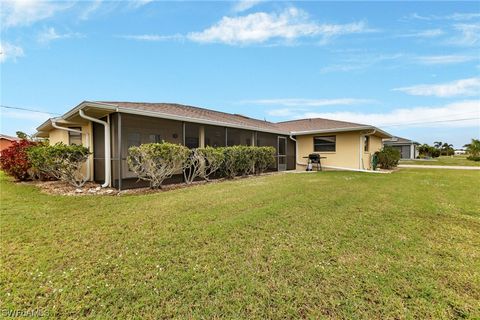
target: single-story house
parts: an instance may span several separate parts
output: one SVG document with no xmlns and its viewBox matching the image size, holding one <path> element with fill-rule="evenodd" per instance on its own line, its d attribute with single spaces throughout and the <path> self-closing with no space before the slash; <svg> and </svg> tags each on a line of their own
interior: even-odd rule
<svg viewBox="0 0 480 320">
<path fill-rule="evenodd" d="M 416 159 L 419 155 L 418 149 L 419 143 L 411 140 L 399 137 L 395 137 L 388 139 L 384 140 L 384 145 L 393 147 L 394 148 L 400 151 L 401 157 L 401 159 Z"/>
<path fill-rule="evenodd" d="M 455 149 L 454 151 L 454 155 L 463 155 L 467 154 L 467 151 L 463 149 Z"/>
<path fill-rule="evenodd" d="M 19 138 L 2 134 L 0 134 L 0 155 L 2 151 L 10 147 L 13 143 L 14 142 L 19 140 Z"/>
<path fill-rule="evenodd" d="M 322 166 L 329 168 L 355 170 L 371 170 L 371 156 L 382 147 L 382 139 L 391 138 L 390 134 L 374 126 L 323 119 L 305 119 L 275 123 L 256 119 L 237 114 L 232 114 L 185 105 L 166 103 L 100 102 L 84 101 L 60 117 L 47 120 L 37 128 L 36 137 L 49 139 L 51 143 L 82 144 L 91 150 L 92 155 L 85 169 L 91 179 L 120 189 L 134 187 L 140 185 L 134 173 L 129 170 L 127 163 L 128 147 L 145 143 L 165 141 L 184 145 L 190 148 L 209 146 L 217 147 L 238 145 L 269 146 L 275 147 L 277 155 L 277 162 L 270 170 L 302 170 L 306 169 L 308 155 L 312 153 L 320 153 L 322 157 Z"/>
</svg>

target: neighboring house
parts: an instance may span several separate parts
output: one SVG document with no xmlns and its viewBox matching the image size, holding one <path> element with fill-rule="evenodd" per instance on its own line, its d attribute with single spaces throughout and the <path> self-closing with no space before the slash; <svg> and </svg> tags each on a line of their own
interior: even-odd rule
<svg viewBox="0 0 480 320">
<path fill-rule="evenodd" d="M 6 135 L 2 134 L 0 134 L 0 155 L 2 151 L 8 148 L 12 145 L 13 142 L 20 140 L 19 138 Z"/>
<path fill-rule="evenodd" d="M 399 150 L 401 154 L 401 159 L 415 159 L 419 156 L 418 149 L 419 143 L 414 141 L 399 137 L 393 137 L 393 138 L 386 140 L 383 141 L 384 145 L 393 147 L 394 148 Z"/>
<path fill-rule="evenodd" d="M 457 149 L 455 150 L 454 151 L 454 155 L 465 155 L 467 153 L 466 150 L 461 149 Z"/>
<path fill-rule="evenodd" d="M 90 149 L 93 154 L 86 167 L 91 180 L 100 181 L 120 189 L 139 186 L 135 174 L 128 169 L 127 158 L 129 147 L 144 143 L 165 141 L 184 145 L 190 148 L 209 146 L 216 147 L 238 145 L 272 146 L 276 148 L 277 160 L 270 170 L 304 170 L 307 163 L 305 157 L 314 152 L 326 157 L 321 163 L 326 167 L 353 170 L 370 170 L 371 155 L 382 147 L 382 139 L 393 137 L 387 133 L 373 126 L 323 119 L 308 119 L 274 123 L 251 118 L 236 114 L 230 114 L 196 107 L 166 103 L 96 102 L 84 101 L 61 117 L 50 119 L 37 128 L 36 137 L 49 138 L 51 143 L 62 142 L 69 144 L 82 144 Z"/>
</svg>

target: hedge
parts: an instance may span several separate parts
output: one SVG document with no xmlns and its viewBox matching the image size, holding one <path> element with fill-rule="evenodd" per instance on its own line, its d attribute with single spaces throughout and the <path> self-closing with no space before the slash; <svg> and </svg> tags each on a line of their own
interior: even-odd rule
<svg viewBox="0 0 480 320">
<path fill-rule="evenodd" d="M 139 179 L 150 182 L 151 188 L 161 188 L 164 180 L 177 173 L 183 172 L 186 183 L 191 183 L 197 178 L 201 178 L 208 181 L 210 176 L 214 174 L 229 178 L 233 178 L 239 175 L 245 176 L 253 173 L 260 174 L 275 162 L 275 148 L 269 147 L 238 146 L 215 148 L 211 147 L 190 149 L 184 146 L 165 142 L 133 146 L 129 149 L 128 162 L 130 170 L 137 174 Z"/>
</svg>

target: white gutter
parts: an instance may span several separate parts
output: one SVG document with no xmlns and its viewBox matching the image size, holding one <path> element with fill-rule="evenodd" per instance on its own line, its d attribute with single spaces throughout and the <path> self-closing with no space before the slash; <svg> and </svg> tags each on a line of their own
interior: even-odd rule
<svg viewBox="0 0 480 320">
<path fill-rule="evenodd" d="M 295 161 L 296 165 L 306 165 L 304 164 L 303 164 L 299 162 L 298 161 L 298 144 L 296 139 L 292 137 L 294 136 L 293 135 L 289 135 L 289 138 L 293 141 L 295 142 Z"/>
<path fill-rule="evenodd" d="M 338 128 L 319 130 L 297 131 L 292 131 L 291 134 L 294 135 L 304 135 L 317 134 L 328 133 L 341 132 L 354 131 L 369 130 L 373 130 L 389 137 L 393 136 L 384 131 L 378 128 L 373 126 L 366 125 L 364 126 L 348 127 L 342 128 Z"/>
<path fill-rule="evenodd" d="M 111 186 L 111 154 L 110 150 L 111 148 L 110 143 L 111 145 L 110 130 L 110 124 L 107 122 L 88 116 L 85 114 L 83 109 L 79 109 L 79 115 L 83 118 L 103 125 L 105 130 L 105 181 L 102 185 L 103 188 Z"/>
<path fill-rule="evenodd" d="M 90 153 L 89 138 L 89 134 L 81 131 L 82 130 L 79 130 L 63 127 L 56 124 L 55 119 L 52 119 L 51 121 L 52 127 L 61 130 L 83 134 L 85 135 L 86 143 L 86 147 Z M 85 180 L 88 181 L 90 180 L 90 164 L 89 157 L 90 159 L 90 155 L 89 153 L 88 158 L 86 164 L 86 170 L 87 172 Z"/>
</svg>

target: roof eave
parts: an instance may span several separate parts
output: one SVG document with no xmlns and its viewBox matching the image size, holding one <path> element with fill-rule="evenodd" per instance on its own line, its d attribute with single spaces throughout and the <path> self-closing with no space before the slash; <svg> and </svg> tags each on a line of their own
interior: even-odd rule
<svg viewBox="0 0 480 320">
<path fill-rule="evenodd" d="M 354 131 L 371 130 L 375 130 L 377 134 L 378 133 L 382 134 L 385 138 L 389 138 L 393 137 L 392 135 L 376 127 L 372 126 L 357 126 L 353 127 L 337 128 L 318 130 L 298 131 L 292 131 L 291 134 L 294 135 L 306 135 L 317 134 L 328 133 L 343 132 Z"/>
<path fill-rule="evenodd" d="M 160 118 L 172 120 L 192 122 L 201 124 L 223 126 L 225 127 L 242 129 L 256 131 L 285 135 L 289 135 L 288 131 L 258 128 L 252 126 L 238 125 L 225 122 L 209 120 L 205 119 L 182 116 L 168 114 L 160 112 L 134 109 L 122 107 L 115 104 L 88 101 L 84 101 L 60 117 L 62 120 L 67 120 L 77 114 L 79 110 L 88 107 L 96 108 L 109 111 L 116 112 Z M 52 122 L 50 118 L 43 124 L 38 127 L 36 131 L 41 131 Z"/>
</svg>

